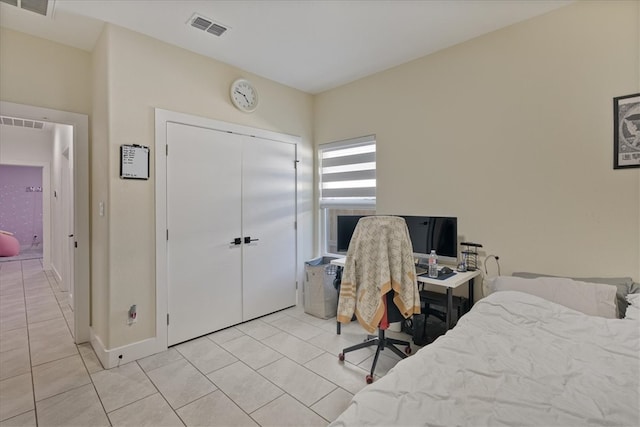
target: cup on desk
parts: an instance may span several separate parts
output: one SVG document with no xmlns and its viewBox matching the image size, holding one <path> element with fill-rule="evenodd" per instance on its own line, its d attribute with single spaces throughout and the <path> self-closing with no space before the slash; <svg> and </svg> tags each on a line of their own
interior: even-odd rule
<svg viewBox="0 0 640 427">
<path fill-rule="evenodd" d="M 467 270 L 467 254 L 463 253 L 460 262 L 458 263 L 457 270 L 459 272 L 466 272 Z"/>
</svg>

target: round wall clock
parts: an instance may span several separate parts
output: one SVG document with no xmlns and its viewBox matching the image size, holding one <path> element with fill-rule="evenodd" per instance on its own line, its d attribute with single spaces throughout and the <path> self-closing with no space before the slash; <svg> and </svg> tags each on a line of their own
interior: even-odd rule
<svg viewBox="0 0 640 427">
<path fill-rule="evenodd" d="M 258 93 L 252 83 L 245 79 L 237 79 L 230 85 L 230 98 L 234 105 L 240 110 L 246 112 L 252 112 L 256 110 L 258 103 Z"/>
</svg>

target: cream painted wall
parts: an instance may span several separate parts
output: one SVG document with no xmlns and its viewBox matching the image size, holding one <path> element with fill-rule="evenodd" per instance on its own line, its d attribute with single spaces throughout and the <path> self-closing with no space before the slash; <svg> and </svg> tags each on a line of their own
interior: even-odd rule
<svg viewBox="0 0 640 427">
<path fill-rule="evenodd" d="M 108 318 L 110 307 L 109 272 L 109 216 L 106 208 L 102 217 L 98 209 L 101 202 L 109 207 L 109 132 L 108 128 L 109 112 L 109 100 L 108 91 L 109 67 L 108 30 L 104 30 L 100 36 L 92 53 L 92 119 L 91 182 L 91 199 L 90 206 L 91 228 L 91 327 L 93 334 L 101 340 L 106 340 L 108 336 Z"/>
<path fill-rule="evenodd" d="M 4 101 L 56 110 L 90 115 L 92 111 L 92 58 L 91 53 L 47 40 L 0 27 L 0 99 Z M 89 229 L 88 219 L 83 209 L 89 197 L 89 191 L 85 189 L 88 181 L 93 181 L 93 177 L 83 171 L 84 165 L 77 169 L 81 175 L 75 183 L 82 196 L 78 200 L 78 208 L 84 213 L 76 218 L 82 230 Z M 86 232 L 76 236 L 80 248 L 86 255 L 89 243 L 99 247 L 108 243 L 104 240 L 97 240 Z M 88 302 L 88 275 L 89 268 L 88 261 L 76 266 L 84 272 L 80 275 L 76 275 L 76 280 L 80 280 L 81 293 Z M 75 313 L 80 313 L 82 325 L 76 325 L 76 334 L 80 329 L 79 339 L 86 340 L 86 329 L 85 320 L 87 308 L 83 307 Z M 89 157 L 88 148 L 84 143 L 75 146 L 80 152 L 79 158 Z M 44 268 L 50 268 L 46 255 Z M 108 302 L 98 300 L 98 305 L 106 305 Z M 69 115 L 61 114 L 65 118 L 69 119 Z M 89 257 L 84 255 L 79 258 Z"/>
<path fill-rule="evenodd" d="M 150 181 L 120 180 L 119 175 L 119 148 L 121 144 L 139 144 L 154 147 L 154 108 L 156 107 L 268 130 L 301 136 L 299 155 L 302 165 L 299 171 L 300 193 L 299 222 L 299 234 L 302 240 L 299 249 L 299 264 L 301 270 L 304 260 L 312 256 L 312 184 L 313 180 L 312 119 L 312 96 L 245 72 L 230 66 L 119 27 L 107 26 L 106 32 L 108 120 L 107 127 L 109 149 L 108 198 L 109 265 L 108 294 L 109 302 L 108 337 L 103 342 L 107 348 L 114 348 L 155 336 L 155 238 L 154 171 L 152 166 Z M 260 93 L 260 107 L 253 114 L 244 114 L 235 109 L 230 102 L 228 92 L 230 83 L 241 76 L 251 79 Z M 127 311 L 132 304 L 138 304 L 138 322 L 132 326 L 127 326 Z"/>
<path fill-rule="evenodd" d="M 91 57 L 89 52 L 63 45 L 15 31 L 0 27 L 0 96 L 2 100 L 11 102 L 85 114 L 91 113 Z"/>
<path fill-rule="evenodd" d="M 378 213 L 458 216 L 459 235 L 464 239 L 482 243 L 487 254 L 499 254 L 503 275 L 522 270 L 577 276 L 631 276 L 640 282 L 640 170 L 612 170 L 612 97 L 639 92 L 640 54 L 638 2 L 579 2 L 316 96 L 315 100 L 315 144 L 375 133 L 378 141 L 377 203 Z"/>
</svg>

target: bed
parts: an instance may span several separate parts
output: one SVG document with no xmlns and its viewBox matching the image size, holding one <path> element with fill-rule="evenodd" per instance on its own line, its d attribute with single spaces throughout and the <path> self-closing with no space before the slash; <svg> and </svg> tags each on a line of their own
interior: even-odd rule
<svg viewBox="0 0 640 427">
<path fill-rule="evenodd" d="M 586 314 L 531 294 L 514 291 L 500 291 L 492 294 L 476 303 L 471 311 L 462 317 L 455 328 L 412 356 L 400 362 L 386 375 L 356 394 L 346 410 L 330 426 L 360 426 L 365 425 L 398 426 L 421 425 L 448 426 L 500 425 L 575 426 L 640 426 L 640 322 L 627 319 L 610 319 Z"/>
</svg>

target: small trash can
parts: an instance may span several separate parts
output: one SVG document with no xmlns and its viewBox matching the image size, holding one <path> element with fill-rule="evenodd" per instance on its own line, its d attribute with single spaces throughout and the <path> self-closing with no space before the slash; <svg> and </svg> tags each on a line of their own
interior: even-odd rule
<svg viewBox="0 0 640 427">
<path fill-rule="evenodd" d="M 337 257 L 319 257 L 305 262 L 305 274 L 303 292 L 304 311 L 309 314 L 323 319 L 327 319 L 336 316 L 337 308 L 338 293 L 333 284 L 337 269 L 338 267 L 329 263 Z"/>
</svg>

